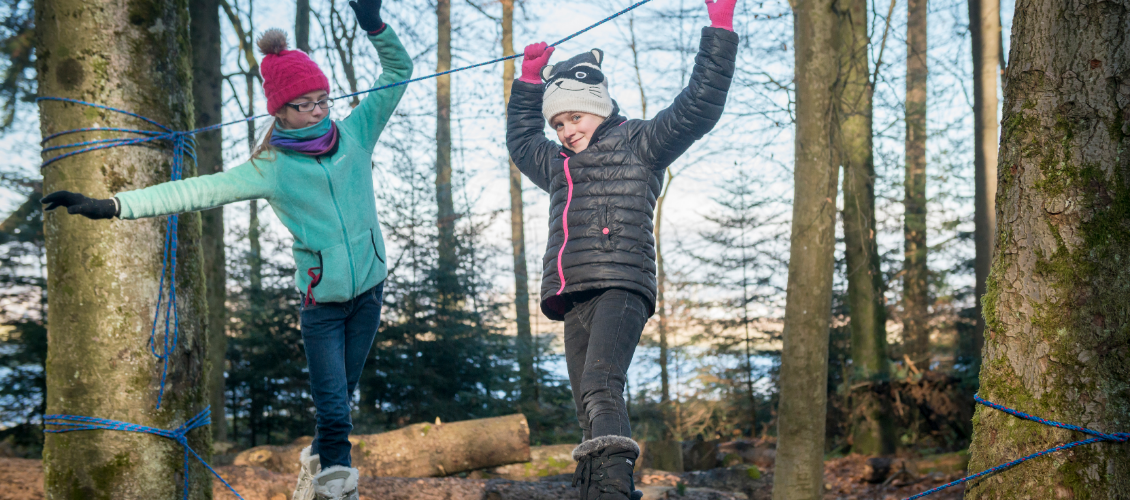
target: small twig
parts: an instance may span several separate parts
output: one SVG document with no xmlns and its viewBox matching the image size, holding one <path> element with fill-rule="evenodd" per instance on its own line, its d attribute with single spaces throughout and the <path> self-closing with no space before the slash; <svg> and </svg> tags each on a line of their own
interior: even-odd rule
<svg viewBox="0 0 1130 500">
<path fill-rule="evenodd" d="M 910 359 L 908 355 L 904 353 L 903 358 L 907 364 L 909 369 L 916 375 L 920 375 L 921 371 L 917 368 L 914 362 Z"/>
<path fill-rule="evenodd" d="M 880 67 L 881 67 L 882 63 L 883 54 L 885 50 L 885 46 L 888 36 L 893 10 L 898 0 L 891 0 L 887 16 L 886 16 L 884 33 L 882 38 L 881 45 L 872 79 L 871 87 L 874 88 L 877 83 L 877 79 Z"/>
</svg>

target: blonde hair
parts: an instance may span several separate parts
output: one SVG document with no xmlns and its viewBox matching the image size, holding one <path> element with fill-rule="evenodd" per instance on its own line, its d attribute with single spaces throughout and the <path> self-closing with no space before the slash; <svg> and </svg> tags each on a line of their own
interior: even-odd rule
<svg viewBox="0 0 1130 500">
<path fill-rule="evenodd" d="M 274 160 L 274 156 L 276 148 L 270 144 L 277 122 L 273 119 L 270 125 L 265 132 L 261 141 L 252 152 L 250 160 L 253 165 L 255 160 L 261 160 L 270 161 Z"/>
</svg>

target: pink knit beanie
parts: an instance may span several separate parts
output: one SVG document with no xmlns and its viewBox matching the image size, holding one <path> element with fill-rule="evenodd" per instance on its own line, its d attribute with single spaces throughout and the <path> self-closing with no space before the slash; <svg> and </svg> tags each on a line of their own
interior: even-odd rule
<svg viewBox="0 0 1130 500">
<path fill-rule="evenodd" d="M 317 65 L 301 50 L 287 50 L 287 34 L 279 29 L 270 29 L 263 33 L 257 42 L 259 49 L 263 55 L 260 70 L 263 80 L 263 89 L 268 101 L 268 113 L 273 115 L 287 103 L 296 98 L 309 92 L 319 90 L 330 91 L 330 86 L 327 78 Z"/>
</svg>

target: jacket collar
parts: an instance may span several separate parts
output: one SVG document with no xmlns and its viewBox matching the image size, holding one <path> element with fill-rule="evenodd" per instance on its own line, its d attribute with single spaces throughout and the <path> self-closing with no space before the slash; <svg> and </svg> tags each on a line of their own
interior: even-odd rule
<svg viewBox="0 0 1130 500">
<path fill-rule="evenodd" d="M 620 110 L 617 102 L 613 99 L 613 108 L 611 114 L 598 127 L 590 140 L 589 146 L 590 148 L 602 139 L 607 133 L 623 124 L 628 119 L 620 114 Z M 562 145 L 562 151 L 568 158 L 578 153 L 576 153 Z"/>
</svg>

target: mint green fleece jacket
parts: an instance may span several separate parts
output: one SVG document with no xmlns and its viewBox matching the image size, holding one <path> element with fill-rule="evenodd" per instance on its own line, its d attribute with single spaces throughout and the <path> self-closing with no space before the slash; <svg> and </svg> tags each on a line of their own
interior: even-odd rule
<svg viewBox="0 0 1130 500">
<path fill-rule="evenodd" d="M 250 161 L 220 173 L 181 180 L 117 194 L 121 219 L 134 219 L 207 209 L 238 201 L 265 198 L 293 237 L 292 253 L 296 263 L 296 286 L 303 294 L 307 291 L 314 274 L 322 277 L 310 290 L 317 302 L 341 302 L 350 300 L 383 281 L 388 273 L 384 243 L 377 215 L 371 164 L 371 158 L 379 136 L 405 91 L 405 85 L 368 94 L 346 119 L 339 122 L 339 147 L 335 154 L 318 158 L 278 149 L 259 160 Z M 410 79 L 412 71 L 411 59 L 390 26 L 380 33 L 369 37 L 379 56 L 383 71 L 375 84 L 379 86 Z"/>
</svg>

